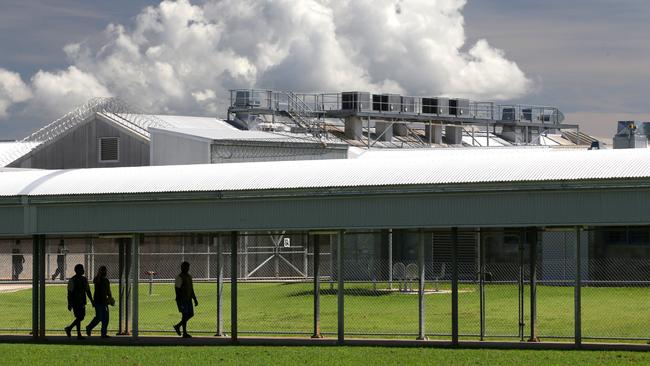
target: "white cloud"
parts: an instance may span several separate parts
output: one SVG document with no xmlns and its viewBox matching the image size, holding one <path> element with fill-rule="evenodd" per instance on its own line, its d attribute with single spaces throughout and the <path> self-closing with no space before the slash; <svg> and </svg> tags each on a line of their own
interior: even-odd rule
<svg viewBox="0 0 650 366">
<path fill-rule="evenodd" d="M 153 112 L 200 114 L 225 114 L 229 89 L 255 87 L 285 90 L 330 92 L 348 90 L 386 91 L 417 95 L 434 95 L 443 94 L 483 99 L 501 99 L 517 97 L 528 92 L 531 83 L 515 63 L 506 59 L 503 51 L 493 48 L 483 39 L 472 45 L 465 45 L 464 21 L 461 13 L 465 0 L 219 0 L 194 5 L 186 0 L 160 2 L 159 6 L 143 8 L 132 27 L 112 23 L 101 33 L 81 43 L 66 46 L 65 51 L 72 65 L 65 71 L 39 71 L 32 79 L 36 107 L 60 113 L 96 94 L 118 96 Z"/>
<path fill-rule="evenodd" d="M 83 104 L 93 97 L 106 97 L 112 95 L 93 75 L 82 71 L 75 66 L 70 66 L 67 70 L 52 72 L 39 71 L 33 76 L 31 81 L 34 97 L 30 104 L 29 108 L 33 111 L 55 114 L 50 116 L 52 120 L 68 111 L 76 106 Z"/>
<path fill-rule="evenodd" d="M 0 68 L 0 121 L 8 116 L 8 108 L 14 104 L 17 103 L 23 102 L 31 98 L 32 94 L 28 86 L 24 83 L 19 74 L 7 70 L 3 68 Z"/>
</svg>

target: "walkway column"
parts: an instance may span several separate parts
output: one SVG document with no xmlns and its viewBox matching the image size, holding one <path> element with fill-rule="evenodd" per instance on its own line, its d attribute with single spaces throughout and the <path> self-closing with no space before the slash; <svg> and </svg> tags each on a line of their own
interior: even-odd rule
<svg viewBox="0 0 650 366">
<path fill-rule="evenodd" d="M 418 316 L 419 320 L 419 330 L 417 340 L 426 340 L 425 331 L 425 300 L 424 296 L 425 288 L 425 263 L 424 258 L 425 254 L 424 235 L 423 231 L 420 229 L 418 232 L 418 255 L 417 255 L 419 274 L 418 286 L 419 308 L 419 312 Z"/>
<path fill-rule="evenodd" d="M 575 331 L 574 340 L 576 346 L 580 347 L 582 342 L 581 325 L 581 281 L 582 283 L 581 274 L 581 227 L 576 226 L 576 248 L 575 252 L 576 258 L 576 272 L 575 277 L 574 300 L 574 319 Z"/>
<path fill-rule="evenodd" d="M 338 287 L 337 291 L 338 303 L 338 315 L 337 338 L 339 344 L 343 344 L 344 340 L 344 270 L 344 262 L 343 258 L 344 242 L 344 237 L 345 233 L 343 230 L 339 230 L 337 237 L 337 273 Z"/>
<path fill-rule="evenodd" d="M 138 322 L 139 316 L 139 283 L 140 271 L 139 258 L 140 246 L 143 241 L 143 234 L 134 234 L 131 240 L 131 252 L 132 274 L 131 274 L 133 283 L 132 304 L 132 323 L 131 327 L 132 337 L 136 340 L 138 336 L 139 326 Z"/>
<path fill-rule="evenodd" d="M 237 290 L 238 268 L 238 256 L 237 252 L 238 232 L 233 231 L 230 233 L 231 255 L 231 271 L 230 275 L 231 279 L 231 339 L 233 343 L 236 343 L 238 338 L 237 319 Z"/>
<path fill-rule="evenodd" d="M 458 228 L 453 226 L 452 231 L 452 278 L 451 289 L 452 293 L 451 299 L 452 301 L 451 305 L 452 319 L 452 345 L 457 346 L 459 343 L 459 331 L 458 318 L 459 314 L 458 309 L 458 238 Z"/>
<path fill-rule="evenodd" d="M 485 246 L 482 233 L 483 233 L 483 229 L 479 229 L 478 244 L 478 273 L 479 309 L 479 334 L 480 340 L 485 341 Z"/>
<path fill-rule="evenodd" d="M 213 242 L 216 242 L 217 250 L 217 257 L 216 261 L 217 267 L 217 325 L 216 323 L 217 333 L 214 335 L 219 337 L 223 336 L 223 269 L 222 248 L 222 244 L 221 235 L 217 235 L 212 238 Z"/>
<path fill-rule="evenodd" d="M 526 233 L 526 238 L 529 243 L 530 253 L 530 313 L 531 320 L 530 333 L 531 331 L 529 342 L 539 342 L 537 335 L 536 321 L 537 315 L 536 311 L 537 299 L 536 291 L 537 287 L 536 277 L 537 277 L 537 228 L 529 228 Z"/>
<path fill-rule="evenodd" d="M 46 244 L 44 235 L 38 235 L 38 256 L 39 288 L 38 292 L 39 296 L 39 337 L 45 337 L 46 323 L 46 313 L 45 309 L 46 305 L 46 292 L 45 287 L 46 283 L 45 281 L 46 277 L 45 268 L 45 260 Z"/>
<path fill-rule="evenodd" d="M 32 308 L 32 335 L 34 339 L 38 338 L 39 334 L 39 320 L 40 322 L 39 311 L 40 308 L 39 303 L 40 298 L 39 295 L 39 280 L 40 276 L 38 263 L 39 263 L 38 255 L 39 253 L 38 244 L 38 240 L 35 234 L 32 239 Z"/>
<path fill-rule="evenodd" d="M 313 293 L 314 305 L 313 303 L 314 308 L 313 321 L 314 321 L 313 328 L 313 333 L 312 338 L 322 338 L 320 322 L 320 235 L 316 234 L 312 236 L 313 248 L 313 284 L 314 288 Z"/>
</svg>

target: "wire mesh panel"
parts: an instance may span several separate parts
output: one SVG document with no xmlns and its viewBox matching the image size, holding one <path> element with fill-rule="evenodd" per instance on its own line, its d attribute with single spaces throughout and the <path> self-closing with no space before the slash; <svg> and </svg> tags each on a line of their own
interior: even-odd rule
<svg viewBox="0 0 650 366">
<path fill-rule="evenodd" d="M 418 269 L 415 257 L 418 240 L 417 232 L 393 233 L 392 243 L 395 256 L 393 265 L 401 262 L 404 266 L 403 273 L 393 272 L 392 287 L 388 280 L 390 264 L 387 260 L 387 238 L 385 232 L 346 232 L 344 240 L 345 320 L 345 333 L 347 337 L 366 337 L 415 338 L 418 333 Z"/>
<path fill-rule="evenodd" d="M 650 318 L 647 314 L 647 306 L 650 301 L 650 229 L 646 227 L 613 227 L 609 228 L 595 228 L 582 234 L 587 237 L 588 243 L 583 243 L 581 248 L 582 254 L 582 332 L 584 341 L 594 341 L 606 339 L 613 340 L 640 341 L 647 342 L 650 338 Z"/>
<path fill-rule="evenodd" d="M 29 239 L 0 239 L 0 304 L 3 314 L 0 318 L 0 333 L 7 334 L 26 334 L 31 330 L 32 310 L 31 306 L 32 296 L 31 284 L 32 274 L 32 241 Z"/>
<path fill-rule="evenodd" d="M 238 330 L 243 335 L 312 335 L 313 319 L 313 285 L 312 278 L 309 274 L 309 263 L 310 245 L 307 233 L 275 232 L 246 233 L 239 237 L 239 243 L 240 283 L 238 287 Z"/>
<path fill-rule="evenodd" d="M 426 268 L 425 275 L 426 282 L 425 303 L 426 333 L 429 338 L 436 339 L 443 339 L 448 340 L 451 336 L 451 275 L 452 271 L 451 250 L 452 241 L 450 232 L 444 232 L 440 233 L 431 233 L 425 234 L 425 241 L 427 249 L 425 252 L 425 264 Z M 461 313 L 465 310 L 466 309 L 461 309 Z"/>
<path fill-rule="evenodd" d="M 525 280 L 529 272 L 528 267 L 529 247 L 525 243 L 525 234 L 520 231 L 485 231 L 481 233 L 484 247 L 485 273 L 485 338 L 493 337 L 523 339 L 524 335 L 526 320 L 525 316 L 528 305 L 526 284 Z"/>
<path fill-rule="evenodd" d="M 574 331 L 574 294 L 575 272 L 576 234 L 574 229 L 558 231 L 545 231 L 540 234 L 539 240 L 537 274 L 537 333 L 542 340 L 565 341 L 573 341 Z"/>
</svg>

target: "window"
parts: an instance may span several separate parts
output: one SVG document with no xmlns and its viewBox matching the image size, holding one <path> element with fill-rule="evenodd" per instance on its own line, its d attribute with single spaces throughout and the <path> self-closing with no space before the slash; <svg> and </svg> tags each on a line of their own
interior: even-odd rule
<svg viewBox="0 0 650 366">
<path fill-rule="evenodd" d="M 119 137 L 100 137 L 99 140 L 99 162 L 119 162 Z"/>
</svg>

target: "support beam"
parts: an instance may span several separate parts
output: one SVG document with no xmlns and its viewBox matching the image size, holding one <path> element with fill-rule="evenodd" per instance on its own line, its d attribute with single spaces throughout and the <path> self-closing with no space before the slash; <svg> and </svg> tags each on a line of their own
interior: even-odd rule
<svg viewBox="0 0 650 366">
<path fill-rule="evenodd" d="M 539 342 L 536 325 L 537 315 L 537 296 L 536 292 L 537 288 L 537 283 L 536 279 L 537 275 L 537 232 L 536 228 L 528 228 L 526 235 L 530 250 L 530 313 L 530 335 L 529 342 Z"/>
<path fill-rule="evenodd" d="M 143 241 L 143 234 L 134 234 L 131 240 L 131 265 L 132 270 L 131 275 L 133 283 L 132 286 L 132 311 L 131 332 L 133 340 L 138 338 L 139 326 L 138 322 L 139 318 L 139 283 L 140 273 L 139 258 L 140 246 Z"/>
<path fill-rule="evenodd" d="M 458 318 L 459 314 L 458 309 L 458 242 L 458 227 L 452 227 L 452 263 L 451 304 L 452 340 L 452 346 L 458 346 L 459 342 L 459 333 Z"/>
<path fill-rule="evenodd" d="M 313 283 L 314 287 L 313 294 L 314 305 L 313 322 L 314 320 L 313 329 L 313 334 L 311 338 L 322 338 L 320 320 L 320 235 L 314 235 L 312 240 L 313 244 Z"/>
<path fill-rule="evenodd" d="M 216 261 L 217 269 L 217 306 L 216 323 L 217 333 L 214 335 L 220 337 L 224 336 L 223 329 L 223 273 L 222 242 L 221 235 L 217 235 L 212 239 L 216 241 L 217 251 L 217 257 Z"/>
<path fill-rule="evenodd" d="M 419 328 L 417 340 L 426 340 L 425 329 L 425 303 L 424 299 L 425 283 L 425 263 L 424 258 L 425 254 L 424 235 L 423 231 L 419 229 L 418 236 L 418 252 L 417 257 L 419 274 L 418 277 L 418 295 L 419 299 L 418 306 L 418 312 Z"/>
<path fill-rule="evenodd" d="M 574 325 L 575 327 L 574 340 L 576 347 L 581 347 L 582 341 L 581 312 L 581 289 L 582 281 L 581 258 L 581 227 L 576 226 L 576 248 L 575 252 L 576 264 L 575 284 L 574 291 Z"/>
<path fill-rule="evenodd" d="M 482 233 L 482 229 L 480 229 L 479 234 L 478 246 L 479 272 L 479 290 L 480 324 L 480 340 L 483 341 L 485 340 L 485 313 L 486 304 L 485 291 L 485 274 L 486 270 L 485 257 L 485 249 L 483 237 Z"/>
<path fill-rule="evenodd" d="M 38 235 L 38 261 L 39 291 L 38 289 L 39 297 L 39 338 L 45 338 L 46 322 L 46 290 L 45 288 L 46 284 L 45 261 L 46 243 L 44 235 Z"/>
<path fill-rule="evenodd" d="M 339 230 L 337 237 L 337 276 L 338 284 L 337 295 L 338 305 L 337 338 L 339 344 L 344 344 L 344 272 L 344 263 L 343 259 L 344 241 L 345 231 Z"/>
<path fill-rule="evenodd" d="M 40 321 L 39 312 L 39 303 L 40 299 L 39 294 L 39 274 L 38 265 L 39 261 L 38 254 L 39 253 L 38 246 L 38 236 L 34 235 L 32 239 L 32 308 L 32 330 L 31 334 L 34 339 L 37 339 L 39 335 L 39 319 Z"/>
<path fill-rule="evenodd" d="M 238 232 L 233 231 L 230 233 L 231 255 L 231 271 L 230 275 L 231 279 L 231 339 L 233 343 L 236 343 L 238 339 L 237 318 L 237 295 L 238 263 L 237 245 L 238 239 Z"/>
</svg>

